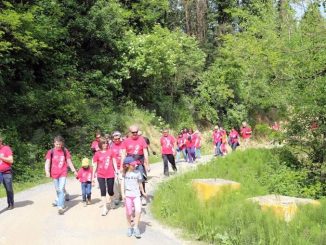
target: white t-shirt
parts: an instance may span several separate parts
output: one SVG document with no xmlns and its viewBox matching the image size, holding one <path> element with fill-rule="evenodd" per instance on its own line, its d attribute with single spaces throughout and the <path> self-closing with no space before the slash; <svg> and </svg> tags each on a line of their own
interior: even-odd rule
<svg viewBox="0 0 326 245">
<path fill-rule="evenodd" d="M 141 193 L 140 194 L 140 190 L 139 183 L 141 183 L 142 179 L 141 173 L 139 171 L 135 170 L 134 171 L 128 172 L 125 175 L 123 179 L 125 188 L 125 196 L 130 197 L 139 197 Z"/>
</svg>

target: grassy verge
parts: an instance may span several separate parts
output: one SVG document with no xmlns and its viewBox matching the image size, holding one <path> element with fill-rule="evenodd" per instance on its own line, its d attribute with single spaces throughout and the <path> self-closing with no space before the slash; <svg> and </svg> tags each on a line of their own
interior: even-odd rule
<svg viewBox="0 0 326 245">
<path fill-rule="evenodd" d="M 13 182 L 14 193 L 17 193 L 28 189 L 38 185 L 41 184 L 47 183 L 51 181 L 51 179 L 45 177 L 43 178 L 37 179 L 36 181 L 20 182 Z M 0 198 L 5 197 L 6 195 L 5 189 L 2 184 L 2 186 L 0 189 Z"/>
<path fill-rule="evenodd" d="M 154 216 L 168 225 L 184 228 L 186 234 L 193 234 L 192 238 L 216 244 L 326 244 L 326 213 L 324 209 L 326 200 L 322 200 L 322 205 L 318 207 L 300 207 L 298 213 L 289 224 L 275 217 L 271 213 L 261 212 L 259 206 L 246 200 L 251 197 L 273 193 L 286 194 L 296 196 L 312 196 L 317 186 L 305 186 L 305 173 L 296 172 L 280 164 L 276 153 L 270 150 L 261 150 L 253 149 L 243 152 L 235 152 L 227 157 L 217 159 L 208 164 L 201 166 L 196 170 L 174 178 L 160 185 L 156 193 L 152 208 Z M 224 195 L 222 198 L 213 198 L 204 204 L 199 201 L 191 184 L 191 180 L 197 178 L 223 178 L 241 182 L 241 189 Z"/>
</svg>

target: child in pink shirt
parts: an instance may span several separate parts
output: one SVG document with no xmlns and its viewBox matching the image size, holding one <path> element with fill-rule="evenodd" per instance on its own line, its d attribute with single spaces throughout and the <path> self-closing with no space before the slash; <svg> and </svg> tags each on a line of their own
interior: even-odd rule
<svg viewBox="0 0 326 245">
<path fill-rule="evenodd" d="M 81 182 L 82 195 L 83 205 L 85 207 L 91 204 L 91 198 L 92 178 L 92 168 L 90 167 L 89 160 L 88 158 L 84 158 L 83 160 L 82 158 L 82 168 L 80 169 L 79 170 L 76 178 Z"/>
</svg>

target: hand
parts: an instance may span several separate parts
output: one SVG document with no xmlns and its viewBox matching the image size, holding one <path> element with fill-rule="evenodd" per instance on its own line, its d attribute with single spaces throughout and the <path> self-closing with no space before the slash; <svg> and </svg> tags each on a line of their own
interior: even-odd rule
<svg viewBox="0 0 326 245">
<path fill-rule="evenodd" d="M 142 193 L 145 198 L 147 198 L 147 196 L 148 198 L 147 193 L 144 192 Z"/>
<path fill-rule="evenodd" d="M 73 172 L 76 178 L 77 178 L 78 175 L 76 171 Z"/>
<path fill-rule="evenodd" d="M 125 201 L 125 195 L 122 195 L 122 200 Z"/>
<path fill-rule="evenodd" d="M 93 188 L 95 185 L 95 180 L 93 178 L 92 183 Z"/>
<path fill-rule="evenodd" d="M 150 172 L 151 170 L 150 166 L 149 165 L 146 169 L 147 172 Z"/>
<path fill-rule="evenodd" d="M 48 177 L 50 177 L 50 173 L 48 172 L 46 172 L 46 177 L 50 178 Z"/>
</svg>

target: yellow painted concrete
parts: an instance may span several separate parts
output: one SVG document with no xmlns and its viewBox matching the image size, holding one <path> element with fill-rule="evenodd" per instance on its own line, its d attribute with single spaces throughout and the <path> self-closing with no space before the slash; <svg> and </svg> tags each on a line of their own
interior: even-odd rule
<svg viewBox="0 0 326 245">
<path fill-rule="evenodd" d="M 194 187 L 197 192 L 198 198 L 203 201 L 206 201 L 214 196 L 221 196 L 224 192 L 229 191 L 236 190 L 240 189 L 240 183 L 239 183 L 232 181 L 221 179 L 194 179 L 192 183 Z"/>
</svg>

